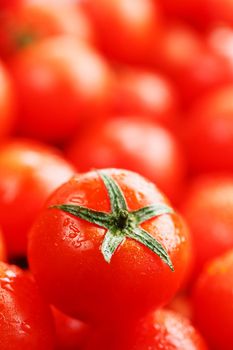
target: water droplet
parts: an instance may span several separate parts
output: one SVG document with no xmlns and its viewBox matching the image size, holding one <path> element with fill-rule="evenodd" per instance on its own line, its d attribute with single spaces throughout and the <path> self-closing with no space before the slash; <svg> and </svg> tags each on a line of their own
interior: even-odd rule
<svg viewBox="0 0 233 350">
<path fill-rule="evenodd" d="M 77 233 L 73 232 L 72 231 L 69 235 L 69 238 L 73 239 L 77 237 Z"/>
<path fill-rule="evenodd" d="M 27 323 L 26 322 L 22 322 L 21 325 L 21 330 L 25 333 L 30 333 L 31 329 L 31 326 Z"/>
<path fill-rule="evenodd" d="M 11 281 L 9 277 L 3 277 L 5 278 L 0 278 L 0 282 L 1 288 L 2 288 L 8 291 L 13 292 L 13 288 L 11 284 Z"/>
<path fill-rule="evenodd" d="M 63 223 L 64 228 L 65 227 L 69 225 L 70 223 L 70 219 L 68 218 L 66 218 Z"/>
</svg>

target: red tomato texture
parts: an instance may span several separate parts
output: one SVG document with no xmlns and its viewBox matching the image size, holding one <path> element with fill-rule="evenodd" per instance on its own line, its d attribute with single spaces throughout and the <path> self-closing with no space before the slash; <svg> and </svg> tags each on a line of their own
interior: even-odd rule
<svg viewBox="0 0 233 350">
<path fill-rule="evenodd" d="M 110 92 L 112 84 L 112 74 L 107 64 L 104 60 L 96 51 L 86 44 L 71 37 L 57 37 L 40 42 L 27 48 L 14 57 L 10 65 L 16 88 L 20 110 L 19 115 L 18 128 L 25 135 L 50 141 L 61 141 L 70 137 L 73 133 L 78 132 L 81 122 L 86 123 L 103 116 L 106 111 Z"/>
<path fill-rule="evenodd" d="M 21 349 L 30 350 L 54 350 L 54 332 L 51 313 L 49 307 L 41 297 L 35 283 L 29 275 L 21 270 L 17 267 L 8 265 L 0 262 L 0 309 L 1 313 L 0 322 L 0 346 L 1 350 L 17 350 Z"/>
<path fill-rule="evenodd" d="M 198 275 L 206 262 L 233 248 L 233 176 L 208 176 L 195 179 L 191 186 L 187 195 L 183 200 L 183 204 L 181 211 L 187 221 L 191 231 L 193 240 L 195 260 L 195 267 L 194 276 Z"/>
<path fill-rule="evenodd" d="M 73 174 L 74 170 L 70 164 L 56 151 L 52 148 L 29 140 L 24 140 L 16 139 L 4 143 L 0 145 L 0 224 L 2 228 L 6 239 L 7 249 L 10 256 L 25 255 L 27 243 L 27 232 L 40 209 L 49 195 L 59 186 L 70 178 Z"/>
<path fill-rule="evenodd" d="M 93 168 L 115 167 L 128 169 L 139 173 L 154 182 L 171 200 L 175 202 L 179 196 L 180 191 L 185 174 L 185 162 L 183 156 L 182 149 L 173 135 L 163 127 L 149 121 L 142 121 L 143 117 L 136 119 L 123 117 L 116 119 L 112 119 L 98 126 L 96 125 L 85 133 L 72 142 L 68 150 L 68 157 L 80 171 L 87 171 Z"/>
<path fill-rule="evenodd" d="M 200 276 L 194 288 L 193 294 L 194 314 L 198 327 L 209 342 L 211 348 L 218 350 L 231 350 L 233 342 L 232 326 L 233 322 L 233 295 L 232 291 L 233 281 L 233 250 L 231 250 L 224 255 L 219 257 L 208 264 Z"/>
<path fill-rule="evenodd" d="M 103 227 L 85 221 L 52 206 L 62 204 L 79 205 L 109 213 L 110 209 L 110 199 L 103 181 L 97 171 L 78 175 L 62 186 L 52 195 L 34 224 L 30 233 L 29 254 L 30 265 L 36 279 L 43 293 L 52 304 L 69 315 L 97 325 L 111 325 L 114 330 L 114 325 L 120 326 L 127 320 L 136 318 L 168 301 L 176 292 L 183 280 L 189 265 L 190 257 L 190 247 L 189 235 L 183 222 L 177 214 L 165 214 L 142 223 L 142 228 L 161 243 L 167 251 L 174 266 L 174 272 L 154 253 L 148 248 L 135 240 L 127 238 L 116 250 L 110 262 L 106 262 L 100 250 L 106 231 Z M 137 174 L 125 170 L 109 169 L 101 172 L 112 178 L 118 185 L 126 200 L 128 210 L 132 211 L 154 203 L 161 204 L 168 202 L 153 184 Z"/>
</svg>

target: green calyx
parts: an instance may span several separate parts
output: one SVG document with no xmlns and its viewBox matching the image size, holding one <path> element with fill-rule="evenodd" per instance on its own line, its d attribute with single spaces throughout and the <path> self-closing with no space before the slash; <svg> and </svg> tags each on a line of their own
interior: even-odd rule
<svg viewBox="0 0 233 350">
<path fill-rule="evenodd" d="M 104 183 L 108 193 L 111 205 L 111 212 L 109 213 L 94 210 L 83 206 L 66 204 L 57 205 L 52 207 L 63 211 L 104 228 L 107 230 L 101 246 L 101 251 L 105 260 L 109 263 L 117 248 L 128 238 L 132 239 L 142 244 L 159 256 L 170 268 L 173 272 L 174 270 L 173 265 L 167 252 L 163 246 L 152 236 L 146 231 L 140 227 L 140 224 L 155 217 L 173 212 L 172 208 L 163 204 L 156 204 L 147 206 L 135 211 L 130 211 L 128 210 L 125 198 L 119 186 L 112 178 L 99 170 L 99 174 Z"/>
</svg>

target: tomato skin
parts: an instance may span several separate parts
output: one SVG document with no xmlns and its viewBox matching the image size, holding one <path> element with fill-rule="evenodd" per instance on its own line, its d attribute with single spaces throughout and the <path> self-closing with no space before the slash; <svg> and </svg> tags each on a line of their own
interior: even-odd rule
<svg viewBox="0 0 233 350">
<path fill-rule="evenodd" d="M 151 0 L 114 0 L 110 1 L 106 0 L 85 0 L 82 4 L 93 25 L 96 32 L 98 45 L 103 52 L 111 59 L 124 63 L 131 64 L 146 63 L 150 55 L 152 42 L 156 41 L 160 32 L 160 16 L 158 8 Z"/>
<path fill-rule="evenodd" d="M 157 124 L 147 121 L 143 121 L 141 117 L 123 117 L 110 120 L 101 125 L 95 126 L 73 142 L 68 149 L 68 157 L 80 171 L 87 171 L 94 168 L 114 167 L 119 168 L 123 168 L 135 171 L 151 180 L 161 188 L 169 198 L 175 202 L 179 196 L 180 191 L 185 174 L 185 167 L 182 150 L 173 135 L 167 130 Z"/>
<path fill-rule="evenodd" d="M 14 93 L 13 86 L 10 75 L 8 73 L 3 63 L 0 60 L 0 137 L 2 138 L 9 135 L 12 130 L 15 120 L 16 107 L 15 102 L 15 97 Z"/>
<path fill-rule="evenodd" d="M 156 72 L 145 69 L 139 69 L 127 67 L 121 67 L 117 72 L 117 82 L 115 92 L 113 98 L 113 102 L 112 113 L 115 115 L 135 115 L 144 116 L 145 119 L 158 122 L 169 127 L 174 126 L 174 123 L 178 114 L 178 97 L 172 83 L 164 76 Z"/>
<path fill-rule="evenodd" d="M 232 233 L 233 225 L 233 180 L 232 176 L 225 176 L 204 176 L 196 179 L 190 187 L 189 192 L 184 200 L 181 209 L 181 211 L 187 222 L 190 228 L 193 240 L 194 256 L 195 263 L 194 264 L 193 278 L 197 277 L 205 264 L 210 260 L 225 252 L 233 247 L 233 237 Z"/>
<path fill-rule="evenodd" d="M 13 139 L 0 145 L 0 222 L 5 236 L 8 252 L 11 257 L 23 255 L 26 255 L 27 237 L 27 233 L 33 221 L 49 195 L 59 186 L 73 175 L 74 170 L 70 164 L 62 158 L 58 152 L 49 147 L 34 141 L 19 139 Z"/>
<path fill-rule="evenodd" d="M 5 241 L 4 240 L 2 232 L 0 230 L 0 261 L 5 261 L 6 257 Z"/>
<path fill-rule="evenodd" d="M 187 155 L 191 170 L 194 174 L 206 172 L 214 172 L 218 171 L 229 172 L 233 172 L 233 105 L 232 101 L 233 91 L 233 85 L 231 84 L 218 89 L 200 99 L 192 108 L 189 118 L 185 125 L 184 136 L 184 140 L 187 152 Z"/>
<path fill-rule="evenodd" d="M 18 129 L 25 135 L 53 142 L 63 141 L 79 130 L 81 122 L 85 124 L 94 119 L 102 118 L 108 108 L 108 101 L 112 83 L 112 74 L 107 64 L 104 60 L 96 51 L 86 44 L 71 37 L 56 37 L 58 38 L 47 39 L 37 44 L 27 48 L 13 58 L 10 65 L 16 88 L 20 110 L 19 114 Z"/>
<path fill-rule="evenodd" d="M 8 265 L 0 262 L 0 307 L 1 311 L 0 326 L 0 346 L 1 350 L 17 350 L 21 348 L 28 350 L 40 350 L 38 349 L 50 350 L 54 349 L 54 329 L 51 314 L 49 308 L 41 297 L 35 283 L 29 274 L 24 272 L 17 267 L 12 265 Z"/>
<path fill-rule="evenodd" d="M 124 320 L 133 319 L 168 301 L 179 287 L 183 279 L 189 264 L 190 254 L 190 243 L 188 233 L 180 217 L 175 214 L 164 215 L 146 222 L 141 226 L 160 240 L 169 253 L 174 266 L 175 272 L 171 272 L 168 266 L 163 263 L 160 258 L 144 246 L 132 240 L 128 239 L 118 248 L 109 264 L 104 260 L 100 247 L 106 230 L 51 207 L 56 204 L 69 203 L 84 205 L 93 209 L 109 212 L 110 208 L 109 198 L 105 186 L 96 171 L 76 176 L 58 189 L 49 200 L 31 230 L 29 244 L 29 263 L 43 293 L 51 303 L 64 312 L 88 323 L 117 325 Z M 107 169 L 106 173 L 117 181 L 125 196 L 129 210 L 135 210 L 156 201 L 162 203 L 167 201 L 153 184 L 136 174 L 125 170 Z M 39 259 L 43 251 L 44 260 Z M 46 232 L 50 232 L 49 237 Z"/>
<path fill-rule="evenodd" d="M 76 350 L 81 348 L 85 342 L 88 335 L 90 331 L 88 326 L 84 323 L 76 319 L 71 318 L 61 312 L 57 308 L 52 307 L 52 311 L 55 323 L 56 333 L 56 350 Z"/>
<path fill-rule="evenodd" d="M 210 261 L 201 274 L 194 287 L 193 294 L 194 315 L 198 326 L 212 347 L 217 350 L 231 350 L 233 342 L 232 328 L 233 320 L 233 297 L 232 293 L 233 277 L 233 251 L 229 250 L 225 255 L 220 256 L 214 260 Z"/>
</svg>

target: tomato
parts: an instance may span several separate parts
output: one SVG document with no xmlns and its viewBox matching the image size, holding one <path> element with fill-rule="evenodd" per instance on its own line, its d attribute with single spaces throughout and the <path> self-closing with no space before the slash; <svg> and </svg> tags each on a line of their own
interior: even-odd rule
<svg viewBox="0 0 233 350">
<path fill-rule="evenodd" d="M 94 41 L 94 33 L 88 20 L 80 6 L 76 8 L 68 4 L 59 7 L 52 4 L 44 3 L 40 1 L 35 2 L 23 0 L 13 8 L 2 10 L 1 15 L 0 42 L 0 55 L 5 58 L 11 56 L 21 49 L 35 42 L 47 37 L 65 34 L 73 36 L 89 41 Z"/>
<path fill-rule="evenodd" d="M 85 171 L 95 168 L 114 167 L 127 169 L 138 172 L 157 184 L 172 200 L 176 201 L 179 195 L 185 173 L 185 166 L 182 151 L 178 143 L 171 133 L 162 127 L 154 123 L 147 121 L 143 121 L 142 117 L 137 119 L 133 118 L 120 118 L 110 120 L 101 125 L 95 126 L 82 135 L 82 137 L 77 137 L 68 149 L 68 156 L 80 171 Z"/>
<path fill-rule="evenodd" d="M 82 350 L 120 350 L 157 350 L 161 349 L 172 350 L 207 350 L 207 347 L 203 339 L 197 330 L 192 325 L 190 321 L 178 313 L 171 311 L 159 309 L 138 322 L 137 325 L 126 330 L 121 330 L 126 333 L 121 338 L 121 334 L 115 335 L 115 339 L 108 338 L 108 334 L 102 333 L 99 337 L 95 336 L 91 336 L 88 344 Z"/>
<path fill-rule="evenodd" d="M 54 318 L 56 330 L 56 350 L 76 350 L 81 348 L 85 342 L 87 338 L 90 331 L 88 326 L 84 323 L 76 319 L 74 319 L 64 314 L 58 310 L 53 307 L 52 310 Z"/>
<path fill-rule="evenodd" d="M 189 235 L 183 222 L 177 214 L 172 213 L 167 201 L 154 185 L 139 175 L 125 170 L 109 169 L 99 172 L 95 171 L 78 175 L 62 186 L 52 195 L 31 229 L 29 244 L 29 262 L 34 275 L 43 293 L 52 304 L 69 315 L 96 325 L 110 324 L 114 330 L 114 325 L 122 325 L 127 320 L 134 319 L 144 314 L 148 311 L 168 301 L 174 294 L 181 284 L 189 264 L 190 254 L 190 246 Z M 137 209 L 141 211 L 140 218 L 135 217 Z"/>
<path fill-rule="evenodd" d="M 71 37 L 59 37 L 46 40 L 29 47 L 17 55 L 11 62 L 11 69 L 17 91 L 20 110 L 18 126 L 22 134 L 50 141 L 60 141 L 70 137 L 73 133 L 78 131 L 81 122 L 86 124 L 92 119 L 102 117 L 106 111 L 112 83 L 112 74 L 107 64 L 99 54 L 90 47 L 83 43 Z"/>
<path fill-rule="evenodd" d="M 191 230 L 194 246 L 195 263 L 194 278 L 198 275 L 206 262 L 221 254 L 222 254 L 233 247 L 233 237 L 232 233 L 233 227 L 233 176 L 207 176 L 196 179 L 190 187 L 189 192 L 184 199 L 181 211 L 186 219 Z"/>
<path fill-rule="evenodd" d="M 6 257 L 6 254 L 5 243 L 1 230 L 0 233 L 0 261 L 4 261 Z"/>
<path fill-rule="evenodd" d="M 190 169 L 194 174 L 197 173 L 219 171 L 233 171 L 233 84 L 231 84 L 218 89 L 207 95 L 202 98 L 193 106 L 186 124 L 184 126 L 184 139 L 187 152 L 187 156 L 190 164 Z"/>
<path fill-rule="evenodd" d="M 232 292 L 233 278 L 233 250 L 231 250 L 224 255 L 217 258 L 209 263 L 205 268 L 199 278 L 194 288 L 193 294 L 194 314 L 198 326 L 212 347 L 217 350 L 231 350 L 233 342 L 232 326 L 233 322 L 233 296 Z"/>
<path fill-rule="evenodd" d="M 26 254 L 27 236 L 27 232 L 38 212 L 51 192 L 73 175 L 74 171 L 71 165 L 60 156 L 60 154 L 51 148 L 33 141 L 16 139 L 4 143 L 0 145 L 0 221 L 6 240 L 8 253 L 11 257 Z"/>
<path fill-rule="evenodd" d="M 117 72 L 117 81 L 115 93 L 113 95 L 113 104 L 112 113 L 116 115 L 142 115 L 148 119 L 160 122 L 168 126 L 173 126 L 175 123 L 176 117 L 178 113 L 178 97 L 175 89 L 168 79 L 167 79 L 162 75 L 153 71 L 143 69 L 139 69 L 127 67 L 122 67 Z"/>
<path fill-rule="evenodd" d="M 160 16 L 157 5 L 151 0 L 111 0 L 87 0 L 82 3 L 85 10 L 92 22 L 96 31 L 97 39 L 100 49 L 111 59 L 130 64 L 139 63 L 146 63 L 150 55 L 152 43 L 159 37 L 160 29 Z"/>
<path fill-rule="evenodd" d="M 10 134 L 11 131 L 15 120 L 15 108 L 16 110 L 14 92 L 11 79 L 6 69 L 1 61 L 0 62 L 0 137 L 2 138 Z"/>
<path fill-rule="evenodd" d="M 28 350 L 50 350 L 54 349 L 54 332 L 51 314 L 49 308 L 39 294 L 36 284 L 29 275 L 21 270 L 17 267 L 0 262 L 0 308 L 1 312 L 0 323 L 0 346 L 1 350 L 17 350 L 21 348 Z"/>
</svg>

